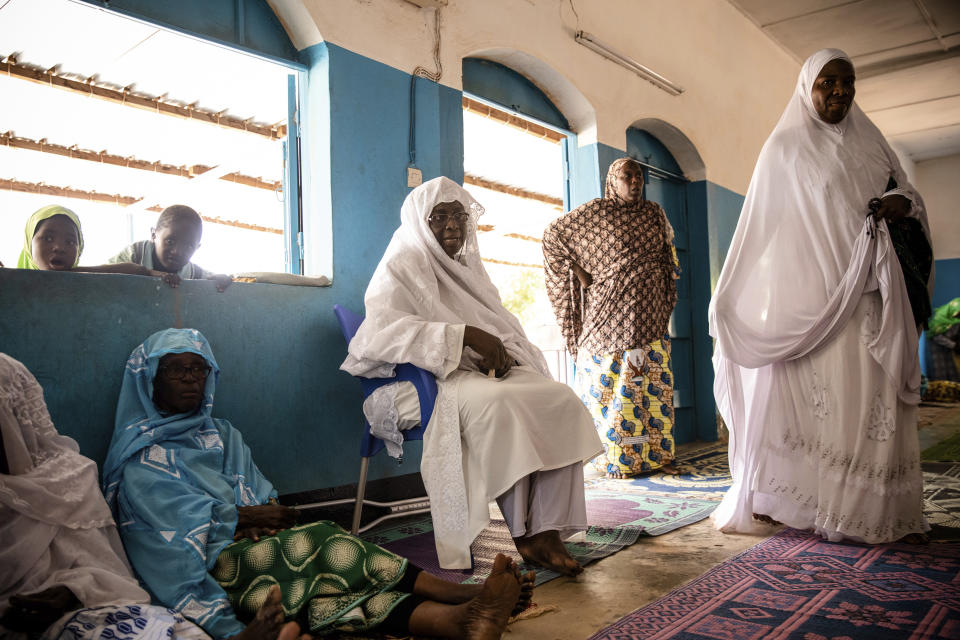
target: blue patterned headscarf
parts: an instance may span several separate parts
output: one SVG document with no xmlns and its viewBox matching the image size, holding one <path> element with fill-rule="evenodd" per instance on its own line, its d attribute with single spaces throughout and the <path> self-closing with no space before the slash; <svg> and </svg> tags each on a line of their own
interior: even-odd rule
<svg viewBox="0 0 960 640">
<path fill-rule="evenodd" d="M 238 507 L 263 504 L 277 495 L 272 485 L 258 470 L 239 432 L 228 421 L 212 417 L 214 392 L 219 370 L 207 340 L 195 329 L 168 329 L 154 334 L 132 352 L 127 362 L 116 415 L 114 434 L 104 467 L 104 493 L 113 512 L 131 564 L 154 599 L 202 626 L 212 637 L 229 637 L 245 627 L 238 621 L 222 588 L 209 573 L 222 549 L 232 542 L 238 519 Z M 163 355 L 194 352 L 204 358 L 213 370 L 207 378 L 201 407 L 191 413 L 163 414 L 153 403 L 153 382 Z"/>
<path fill-rule="evenodd" d="M 211 422 L 214 395 L 219 369 L 206 338 L 197 329 L 174 329 L 170 328 L 153 334 L 132 352 L 126 364 L 116 415 L 114 432 L 103 471 L 104 492 L 115 515 L 115 488 L 119 472 L 127 461 L 143 449 Z M 164 355 L 190 352 L 202 356 L 213 369 L 207 378 L 201 409 L 193 414 L 162 415 L 153 403 L 153 386 L 160 360 Z"/>
</svg>

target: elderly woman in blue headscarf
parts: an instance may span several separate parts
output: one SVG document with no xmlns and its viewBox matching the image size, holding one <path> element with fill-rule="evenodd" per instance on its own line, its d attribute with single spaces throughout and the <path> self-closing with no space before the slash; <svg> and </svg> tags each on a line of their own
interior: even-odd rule
<svg viewBox="0 0 960 640">
<path fill-rule="evenodd" d="M 211 417 L 219 368 L 206 338 L 195 329 L 168 329 L 154 334 L 134 350 L 126 364 L 112 441 L 104 468 L 104 487 L 132 565 L 153 597 L 204 628 L 214 638 L 272 637 L 289 631 L 283 620 L 295 620 L 315 634 L 365 630 L 375 626 L 397 633 L 448 637 L 499 638 L 512 611 L 531 597 L 533 574 L 522 575 L 506 556 L 499 555 L 484 586 L 451 584 L 409 565 L 408 560 L 351 536 L 331 521 L 296 526 L 296 510 L 278 504 L 276 490 L 258 469 L 239 431 L 226 420 Z"/>
</svg>

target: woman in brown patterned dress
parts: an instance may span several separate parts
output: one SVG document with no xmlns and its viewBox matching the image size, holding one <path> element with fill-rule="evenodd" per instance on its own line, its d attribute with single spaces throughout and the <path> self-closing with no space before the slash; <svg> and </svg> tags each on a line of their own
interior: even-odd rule
<svg viewBox="0 0 960 640">
<path fill-rule="evenodd" d="M 670 357 L 669 319 L 677 299 L 676 281 L 679 269 L 673 244 L 673 231 L 660 204 L 642 199 L 643 178 L 641 165 L 627 157 L 614 162 L 607 173 L 604 197 L 595 199 L 556 219 L 547 228 L 543 237 L 546 287 L 568 349 L 576 361 L 575 389 L 592 414 L 606 450 L 595 462 L 597 468 L 611 477 L 623 477 L 654 470 L 675 473 L 673 429 L 673 382 Z"/>
</svg>

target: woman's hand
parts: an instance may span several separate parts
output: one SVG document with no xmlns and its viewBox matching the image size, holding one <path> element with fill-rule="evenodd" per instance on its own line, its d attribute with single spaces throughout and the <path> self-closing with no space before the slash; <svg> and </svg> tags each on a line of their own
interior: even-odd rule
<svg viewBox="0 0 960 640">
<path fill-rule="evenodd" d="M 578 264 L 574 262 L 571 267 L 574 273 L 580 282 L 582 288 L 587 289 L 592 283 L 592 275 L 586 271 Z"/>
<path fill-rule="evenodd" d="M 81 607 L 81 603 L 70 589 L 62 585 L 58 585 L 40 592 L 28 595 L 18 594 L 11 596 L 9 602 L 10 606 L 0 618 L 0 624 L 13 631 L 30 632 L 41 632 L 45 630 L 54 622 L 67 612 Z"/>
<path fill-rule="evenodd" d="M 481 329 L 469 325 L 465 327 L 463 342 L 464 347 L 470 347 L 480 355 L 482 359 L 479 365 L 484 370 L 494 369 L 497 377 L 501 377 L 507 373 L 513 364 L 513 360 L 509 355 L 502 342 L 499 338 Z"/>
<path fill-rule="evenodd" d="M 880 207 L 875 216 L 879 219 L 885 219 L 889 222 L 896 222 L 907 216 L 910 212 L 912 205 L 911 201 L 905 196 L 898 194 L 892 194 L 882 198 Z"/>
<path fill-rule="evenodd" d="M 296 524 L 298 513 L 296 509 L 276 504 L 238 507 L 238 521 L 233 540 L 240 540 L 244 538 L 249 538 L 258 542 L 261 536 L 275 535 L 278 531 L 289 528 Z"/>
</svg>

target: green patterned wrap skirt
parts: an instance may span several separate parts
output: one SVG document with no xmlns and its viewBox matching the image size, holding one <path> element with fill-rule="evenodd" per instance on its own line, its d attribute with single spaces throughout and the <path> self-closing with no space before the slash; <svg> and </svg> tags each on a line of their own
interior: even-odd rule
<svg viewBox="0 0 960 640">
<path fill-rule="evenodd" d="M 333 522 L 321 521 L 287 529 L 256 542 L 248 538 L 231 544 L 221 552 L 211 573 L 225 591 L 239 619 L 251 620 L 266 599 L 269 590 L 276 583 L 282 590 L 282 605 L 288 620 L 297 619 L 304 630 L 321 635 L 337 632 L 350 632 L 368 630 L 380 624 L 398 604 L 411 594 L 391 590 L 405 574 L 409 561 L 377 546 L 352 536 Z"/>
</svg>

